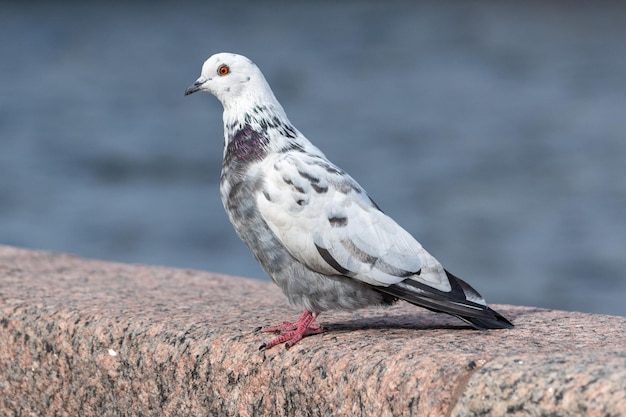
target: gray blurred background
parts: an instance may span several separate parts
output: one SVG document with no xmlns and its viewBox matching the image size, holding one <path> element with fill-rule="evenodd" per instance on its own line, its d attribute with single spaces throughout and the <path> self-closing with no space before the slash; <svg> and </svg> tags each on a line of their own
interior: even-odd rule
<svg viewBox="0 0 626 417">
<path fill-rule="evenodd" d="M 67 252 L 93 258 L 200 269 L 267 279 L 244 245 L 237 239 L 220 204 L 218 186 L 223 137 L 220 103 L 209 95 L 182 96 L 185 89 L 198 77 L 204 59 L 223 50 L 245 54 L 260 66 L 293 123 L 332 159 L 358 180 L 378 203 L 454 273 L 471 282 L 492 303 L 507 303 L 611 314 L 626 314 L 626 3 L 592 2 L 332 2 L 170 3 L 87 4 L 56 2 L 0 2 L 0 244 Z"/>
</svg>

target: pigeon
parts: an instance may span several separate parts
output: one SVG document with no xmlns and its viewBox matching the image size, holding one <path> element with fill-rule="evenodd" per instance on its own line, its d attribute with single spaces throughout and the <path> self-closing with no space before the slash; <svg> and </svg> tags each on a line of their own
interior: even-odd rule
<svg viewBox="0 0 626 417">
<path fill-rule="evenodd" d="M 343 170 L 334 164 L 291 123 L 259 68 L 247 57 L 231 53 L 217 53 L 205 61 L 199 78 L 185 91 L 185 96 L 200 91 L 212 93 L 223 105 L 224 149 L 220 183 L 221 200 L 234 229 L 275 284 L 279 286 L 291 304 L 304 310 L 297 320 L 260 328 L 263 332 L 279 332 L 278 336 L 259 347 L 264 350 L 283 343 L 289 348 L 306 336 L 322 333 L 324 329 L 314 322 L 320 313 L 330 310 L 351 310 L 378 305 L 388 305 L 400 300 L 437 312 L 452 314 L 477 329 L 501 329 L 514 327 L 512 323 L 499 313 L 488 307 L 483 297 L 467 283 L 449 272 L 410 234 L 382 211 L 361 185 Z"/>
</svg>

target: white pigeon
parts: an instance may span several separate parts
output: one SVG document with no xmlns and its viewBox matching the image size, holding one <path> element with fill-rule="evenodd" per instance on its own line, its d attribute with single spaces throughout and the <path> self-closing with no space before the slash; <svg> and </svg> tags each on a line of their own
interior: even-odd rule
<svg viewBox="0 0 626 417">
<path fill-rule="evenodd" d="M 281 343 L 292 346 L 305 336 L 323 332 L 322 328 L 313 322 L 321 312 L 334 309 L 351 310 L 368 306 L 390 304 L 399 299 L 438 312 L 451 314 L 479 329 L 508 328 L 513 326 L 506 318 L 488 307 L 482 296 L 467 283 L 451 274 L 406 231 L 382 211 L 354 179 L 327 159 L 325 155 L 292 125 L 259 68 L 245 56 L 219 52 L 204 62 L 200 78 L 185 91 L 185 96 L 201 90 L 211 93 L 222 103 L 225 141 L 220 187 L 222 203 L 239 237 L 244 241 L 268 275 L 282 290 L 291 304 L 305 309 L 296 321 L 265 327 L 260 330 L 281 332 L 278 337 L 260 346 L 264 350 Z"/>
</svg>

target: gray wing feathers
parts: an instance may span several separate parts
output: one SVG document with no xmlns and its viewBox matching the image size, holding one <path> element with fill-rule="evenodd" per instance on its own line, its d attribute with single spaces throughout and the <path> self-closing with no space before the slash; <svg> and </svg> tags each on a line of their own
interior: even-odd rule
<svg viewBox="0 0 626 417">
<path fill-rule="evenodd" d="M 387 286 L 411 277 L 423 283 L 445 291 L 451 289 L 441 266 L 412 236 L 376 207 L 359 184 L 338 168 L 319 156 L 298 153 L 294 155 L 287 153 L 268 158 L 262 170 L 265 174 L 264 192 L 269 198 L 257 198 L 261 214 L 272 230 L 291 254 L 314 271 L 329 275 L 345 275 L 375 286 Z"/>
</svg>

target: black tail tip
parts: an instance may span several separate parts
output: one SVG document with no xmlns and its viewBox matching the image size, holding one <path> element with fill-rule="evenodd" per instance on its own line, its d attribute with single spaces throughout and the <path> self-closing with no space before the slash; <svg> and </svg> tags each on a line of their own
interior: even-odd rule
<svg viewBox="0 0 626 417">
<path fill-rule="evenodd" d="M 489 308 L 487 310 L 491 313 L 491 317 L 459 317 L 463 320 L 469 323 L 475 328 L 480 330 L 495 329 L 509 329 L 514 327 L 513 323 L 503 316 L 497 312 Z"/>
</svg>

